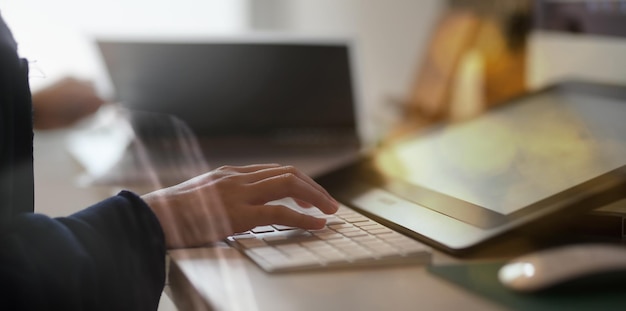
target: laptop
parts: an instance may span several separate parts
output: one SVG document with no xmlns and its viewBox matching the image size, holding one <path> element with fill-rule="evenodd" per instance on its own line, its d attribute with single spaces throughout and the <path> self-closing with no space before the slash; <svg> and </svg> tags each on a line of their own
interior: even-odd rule
<svg viewBox="0 0 626 311">
<path fill-rule="evenodd" d="M 552 232 L 583 213 L 626 198 L 626 87 L 579 81 L 565 81 L 522 96 L 469 121 L 439 125 L 425 132 L 415 133 L 383 145 L 357 161 L 318 179 L 337 199 L 349 207 L 391 228 L 442 250 L 458 255 L 467 254 L 498 238 L 516 231 L 543 233 Z"/>
<path fill-rule="evenodd" d="M 157 158 L 163 154 L 185 153 L 180 150 L 162 150 L 163 139 L 180 140 L 180 125 L 186 128 L 184 132 L 196 142 L 202 158 L 210 168 L 226 165 L 242 165 L 254 163 L 271 162 L 294 165 L 309 175 L 315 176 L 331 170 L 352 159 L 360 152 L 361 146 L 357 123 L 357 110 L 359 99 L 354 44 L 350 39 L 325 39 L 261 34 L 229 37 L 149 39 L 127 38 L 97 38 L 97 45 L 114 91 L 116 101 L 131 113 L 129 118 L 135 134 L 154 162 L 165 162 Z M 128 168 L 119 168 L 115 171 L 128 173 Z M 164 174 L 167 169 L 159 168 L 157 172 Z M 173 156 L 168 156 L 166 162 L 172 162 Z M 123 161 L 135 163 L 137 159 Z"/>
</svg>

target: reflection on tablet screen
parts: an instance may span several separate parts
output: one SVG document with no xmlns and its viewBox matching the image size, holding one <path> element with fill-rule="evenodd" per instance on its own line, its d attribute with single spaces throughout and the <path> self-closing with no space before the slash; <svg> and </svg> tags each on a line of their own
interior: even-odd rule
<svg viewBox="0 0 626 311">
<path fill-rule="evenodd" d="M 622 166 L 626 163 L 626 123 L 622 120 L 626 113 L 626 105 L 615 99 L 579 93 L 546 93 L 500 109 L 478 119 L 433 130 L 420 139 L 412 139 L 383 150 L 375 156 L 375 163 L 380 171 L 410 183 L 472 203 L 503 215 L 508 215 L 531 204 Z"/>
</svg>

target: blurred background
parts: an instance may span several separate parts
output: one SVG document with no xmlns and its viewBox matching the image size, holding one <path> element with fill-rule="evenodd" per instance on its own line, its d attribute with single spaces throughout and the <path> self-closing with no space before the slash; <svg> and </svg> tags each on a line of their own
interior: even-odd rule
<svg viewBox="0 0 626 311">
<path fill-rule="evenodd" d="M 63 75 L 100 79 L 103 73 L 95 48 L 89 40 L 95 35 L 139 35 L 154 36 L 178 34 L 191 35 L 227 35 L 254 32 L 286 32 L 298 34 L 345 36 L 357 37 L 360 47 L 360 77 L 365 106 L 372 106 L 403 96 L 411 85 L 424 45 L 443 5 L 441 1 L 394 0 L 390 2 L 345 0 L 299 1 L 270 0 L 264 1 L 238 0 L 167 0 L 93 1 L 63 0 L 57 1 L 28 0 L 24 1 L 2 1 L 0 9 L 19 42 L 21 54 L 36 62 L 36 66 L 47 75 L 45 79 L 31 79 L 34 91 Z M 371 137 L 379 129 L 371 128 L 368 131 Z"/>
<path fill-rule="evenodd" d="M 93 38 L 100 36 L 192 37 L 238 35 L 261 32 L 354 38 L 358 49 L 356 58 L 359 105 L 358 120 L 364 145 L 374 146 L 388 138 L 424 128 L 435 122 L 468 118 L 520 94 L 566 79 L 577 78 L 626 86 L 626 0 L 554 1 L 540 0 L 228 0 L 4 0 L 0 4 L 0 12 L 12 30 L 19 44 L 19 53 L 31 61 L 31 88 L 36 92 L 68 76 L 93 81 L 100 96 L 110 100 L 111 90 Z M 48 181 L 38 174 L 37 201 L 49 203 L 67 188 L 57 178 L 75 171 L 74 167 L 36 164 L 36 169 L 50 169 Z M 69 205 L 39 204 L 36 209 L 54 215 L 67 214 L 94 201 L 88 194 Z M 36 159 L 60 153 L 58 140 L 36 140 Z M 173 309 L 170 303 L 160 309 Z"/>
<path fill-rule="evenodd" d="M 32 87 L 35 91 L 66 75 L 93 80 L 104 95 L 108 87 L 102 82 L 104 73 L 91 39 L 99 35 L 225 35 L 258 32 L 273 32 L 354 37 L 358 45 L 358 91 L 362 99 L 359 118 L 366 143 L 375 143 L 390 135 L 443 119 L 467 117 L 518 94 L 570 76 L 621 84 L 626 83 L 626 40 L 623 35 L 626 1 L 448 0 L 393 0 L 384 2 L 373 0 L 132 0 L 84 1 L 74 0 L 7 0 L 0 3 L 0 9 L 20 44 L 20 53 L 31 60 L 33 70 Z"/>
</svg>

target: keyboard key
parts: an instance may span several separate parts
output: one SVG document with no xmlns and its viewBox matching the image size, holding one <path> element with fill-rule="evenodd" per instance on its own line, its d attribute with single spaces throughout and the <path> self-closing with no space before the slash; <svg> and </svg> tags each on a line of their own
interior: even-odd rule
<svg viewBox="0 0 626 311">
<path fill-rule="evenodd" d="M 342 217 L 342 219 L 349 223 L 370 222 L 371 221 L 367 218 L 363 216 L 351 216 L 349 217 Z"/>
<path fill-rule="evenodd" d="M 351 224 L 347 224 L 345 223 L 343 224 L 329 225 L 328 228 L 335 230 L 346 228 L 354 228 L 355 226 Z"/>
<path fill-rule="evenodd" d="M 285 245 L 279 245 L 274 247 L 277 249 L 285 253 L 290 253 L 294 252 L 303 251 L 304 248 L 301 245 L 297 244 L 283 244 Z"/>
<path fill-rule="evenodd" d="M 232 239 L 238 240 L 241 239 L 253 238 L 253 239 L 257 238 L 256 235 L 252 234 L 248 232 L 249 233 L 240 233 L 233 236 L 232 235 Z"/>
<path fill-rule="evenodd" d="M 301 243 L 302 246 L 310 249 L 311 248 L 315 249 L 316 248 L 326 248 L 330 247 L 333 248 L 329 244 L 323 241 L 319 240 L 315 241 L 313 241 L 305 242 Z"/>
<path fill-rule="evenodd" d="M 358 223 L 354 223 L 354 225 L 363 229 L 371 229 L 388 228 L 378 223 L 372 222 L 356 222 Z"/>
<path fill-rule="evenodd" d="M 278 258 L 286 257 L 284 254 L 277 249 L 273 247 L 269 247 L 265 246 L 267 247 L 260 247 L 250 250 L 250 252 L 260 256 L 264 258 L 269 258 L 273 257 Z"/>
<path fill-rule="evenodd" d="M 352 226 L 351 227 L 347 227 L 341 228 L 336 229 L 335 231 L 343 234 L 351 232 L 361 232 L 362 230 L 356 227 Z"/>
<path fill-rule="evenodd" d="M 308 231 L 315 235 L 320 234 L 336 233 L 337 232 L 333 230 L 327 227 L 322 229 L 316 230 L 315 230 Z"/>
<path fill-rule="evenodd" d="M 355 231 L 341 232 L 344 236 L 348 237 L 352 237 L 367 236 L 368 234 L 367 232 L 360 230 Z"/>
<path fill-rule="evenodd" d="M 278 235 L 274 235 L 262 238 L 264 239 L 262 240 L 269 244 L 274 245 L 279 245 L 283 244 L 296 243 L 313 240 L 317 240 L 317 238 L 311 234 L 309 233 L 307 234 L 301 234 L 296 236 Z"/>
<path fill-rule="evenodd" d="M 327 217 L 326 220 L 326 225 L 332 225 L 341 224 L 345 224 L 345 221 L 338 217 L 334 217 L 335 216 L 331 217 Z"/>
<path fill-rule="evenodd" d="M 393 233 L 394 232 L 390 229 L 386 228 L 368 229 L 364 229 L 364 230 L 371 234 L 376 235 L 391 233 Z"/>
<path fill-rule="evenodd" d="M 298 228 L 290 226 L 280 225 L 272 225 L 272 227 L 279 231 L 292 230 L 298 229 Z"/>
<path fill-rule="evenodd" d="M 337 239 L 329 240 L 327 242 L 332 245 L 338 248 L 340 248 L 348 246 L 358 245 L 358 243 L 357 243 L 351 239 L 350 239 L 343 236 L 342 237 L 341 239 Z"/>
<path fill-rule="evenodd" d="M 273 232 L 276 230 L 271 226 L 258 226 L 260 227 L 256 227 L 251 230 L 254 233 L 260 233 Z"/>
<path fill-rule="evenodd" d="M 352 241 L 353 240 L 358 243 L 363 245 L 370 241 L 378 241 L 380 240 L 371 235 L 367 234 L 367 235 L 352 237 Z"/>
<path fill-rule="evenodd" d="M 320 239 L 324 240 L 341 239 L 344 237 L 343 235 L 339 233 L 334 232 L 332 233 L 314 233 L 314 235 Z"/>
<path fill-rule="evenodd" d="M 236 240 L 238 244 L 244 248 L 252 248 L 268 246 L 266 242 L 260 239 L 254 238 L 250 238 L 252 239 L 238 239 Z"/>
</svg>

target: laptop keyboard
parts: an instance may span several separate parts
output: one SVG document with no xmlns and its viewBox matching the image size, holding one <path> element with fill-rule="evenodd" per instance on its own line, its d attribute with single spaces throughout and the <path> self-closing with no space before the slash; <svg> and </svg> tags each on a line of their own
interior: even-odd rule
<svg viewBox="0 0 626 311">
<path fill-rule="evenodd" d="M 427 264 L 431 259 L 431 250 L 428 246 L 384 226 L 365 216 L 345 206 L 340 206 L 338 212 L 332 215 L 326 215 L 316 209 L 298 209 L 298 211 L 328 220 L 325 228 L 318 230 L 305 230 L 292 227 L 277 225 L 256 227 L 250 231 L 237 234 L 227 238 L 227 242 L 240 250 L 259 266 L 267 272 L 281 272 L 362 266 L 388 265 L 406 263 Z"/>
</svg>

